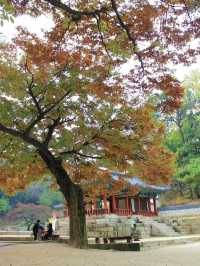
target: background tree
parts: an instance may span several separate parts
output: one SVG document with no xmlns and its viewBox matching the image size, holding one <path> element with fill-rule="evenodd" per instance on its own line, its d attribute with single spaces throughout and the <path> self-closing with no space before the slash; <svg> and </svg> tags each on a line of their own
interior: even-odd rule
<svg viewBox="0 0 200 266">
<path fill-rule="evenodd" d="M 52 184 L 48 179 L 48 181 L 36 182 L 38 183 L 33 182 L 30 186 L 27 187 L 25 191 L 18 192 L 14 195 L 9 196 L 9 200 L 11 207 L 11 208 L 15 208 L 18 203 L 28 204 L 30 203 L 38 205 L 38 204 L 45 205 L 49 206 L 53 208 L 55 206 L 54 205 L 63 203 L 63 199 L 62 194 L 59 190 L 54 190 L 58 188 L 51 188 Z M 4 193 L 2 193 L 2 197 L 6 197 Z M 1 198 L 1 193 L 0 196 Z"/>
<path fill-rule="evenodd" d="M 39 199 L 39 204 L 48 206 L 52 208 L 58 204 L 60 204 L 60 203 L 64 205 L 64 200 L 62 194 L 61 195 L 60 191 L 53 191 L 49 189 L 48 189 L 44 191 L 43 192 L 40 196 Z"/>
<path fill-rule="evenodd" d="M 6 1 L 2 0 L 0 3 L 0 25 L 3 26 L 5 21 L 14 22 L 13 16 L 14 14 L 14 9 L 10 2 L 8 1 Z"/>
<path fill-rule="evenodd" d="M 40 219 L 42 224 L 46 223 L 49 217 L 51 217 L 51 209 L 48 207 L 43 205 L 27 204 L 18 204 L 17 206 L 8 213 L 4 219 L 4 221 L 8 224 L 13 224 L 20 223 L 26 226 L 26 227 L 28 231 L 31 230 L 31 227 L 36 220 Z"/>
<path fill-rule="evenodd" d="M 0 129 L 2 133 L 1 144 L 4 163 L 0 179 L 3 187 L 11 192 L 17 188 L 21 189 L 34 178 L 35 172 L 39 177 L 47 170 L 46 166 L 54 176 L 69 205 L 71 243 L 75 246 L 83 247 L 86 243 L 85 222 L 82 190 L 81 186 L 96 173 L 100 176 L 103 183 L 111 182 L 110 171 L 101 170 L 103 166 L 110 170 L 130 171 L 142 177 L 148 177 L 153 182 L 160 182 L 167 179 L 172 173 L 170 166 L 171 156 L 161 145 L 163 128 L 153 117 L 152 113 L 157 107 L 166 112 L 172 111 L 180 105 L 182 94 L 182 89 L 179 83 L 171 74 L 167 67 L 168 63 L 190 63 L 200 50 L 189 47 L 188 42 L 198 37 L 199 24 L 198 15 L 199 9 L 189 9 L 186 1 L 156 1 L 153 5 L 146 1 L 135 1 L 128 4 L 124 1 L 104 1 L 100 3 L 96 1 L 72 1 L 69 5 L 61 1 L 9 1 L 17 15 L 27 13 L 36 16 L 42 14 L 51 15 L 56 26 L 41 39 L 22 28 L 15 43 L 23 51 L 24 58 L 19 62 L 13 52 L 15 48 L 2 47 L 1 66 L 1 100 Z M 155 89 L 165 93 L 165 98 L 156 106 L 149 105 L 148 99 Z M 129 74 L 124 75 L 119 73 L 120 64 L 127 62 L 130 58 L 135 62 Z M 13 154 L 17 149 L 18 153 L 17 159 Z M 8 186 L 11 180 L 12 187 Z"/>
<path fill-rule="evenodd" d="M 6 213 L 10 210 L 10 206 L 9 201 L 6 197 L 1 197 L 0 200 L 0 215 L 4 215 Z"/>
<path fill-rule="evenodd" d="M 190 192 L 190 196 L 193 198 L 197 197 L 198 199 L 200 196 L 200 161 L 199 157 L 200 153 L 200 123 L 199 125 L 200 117 L 199 107 L 200 101 L 200 71 L 193 71 L 185 77 L 184 85 L 185 87 L 185 93 L 184 100 L 183 104 L 179 110 L 177 110 L 175 114 L 168 119 L 169 124 L 171 129 L 170 129 L 167 140 L 167 144 L 171 151 L 175 152 L 177 156 L 177 162 L 178 170 L 176 174 L 176 181 L 179 185 L 180 191 L 183 196 L 184 189 L 189 188 Z"/>
</svg>

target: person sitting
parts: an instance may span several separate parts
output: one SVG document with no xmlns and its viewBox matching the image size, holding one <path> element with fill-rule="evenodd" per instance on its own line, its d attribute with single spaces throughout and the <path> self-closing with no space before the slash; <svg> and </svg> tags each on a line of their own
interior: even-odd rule
<svg viewBox="0 0 200 266">
<path fill-rule="evenodd" d="M 53 234 L 53 230 L 52 223 L 49 222 L 47 226 L 47 230 L 44 234 L 42 238 L 43 240 L 47 240 L 51 239 Z"/>
<path fill-rule="evenodd" d="M 140 217 L 136 217 L 136 223 L 142 223 L 142 221 L 138 218 Z"/>
</svg>

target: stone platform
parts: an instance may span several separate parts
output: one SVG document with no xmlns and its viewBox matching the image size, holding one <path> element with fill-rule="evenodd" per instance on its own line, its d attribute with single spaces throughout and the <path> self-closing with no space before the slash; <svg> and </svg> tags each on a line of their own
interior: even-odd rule
<svg viewBox="0 0 200 266">
<path fill-rule="evenodd" d="M 142 239 L 139 241 L 135 241 L 129 244 L 126 243 L 122 241 L 121 242 L 105 244 L 96 244 L 94 243 L 94 239 L 90 238 L 89 241 L 89 247 L 93 249 L 98 249 L 107 250 L 109 249 L 125 251 L 138 251 L 152 249 L 157 248 L 163 246 L 174 245 L 191 243 L 200 241 L 200 235 L 184 235 L 186 236 L 168 237 L 154 237 L 150 238 Z M 0 242 L 7 241 L 31 242 L 35 242 L 31 234 L 17 234 L 20 232 L 16 232 L 16 234 L 13 234 L 14 232 L 10 236 L 7 231 L 6 234 L 1 234 L 3 233 L 1 230 L 0 235 Z M 68 237 L 64 236 L 60 236 L 60 238 L 59 242 L 63 242 L 67 243 Z"/>
<path fill-rule="evenodd" d="M 119 243 L 99 244 L 89 244 L 90 248 L 95 248 L 105 250 L 112 249 L 116 250 L 131 251 L 138 251 L 152 249 L 157 248 L 163 246 L 175 245 L 182 244 L 186 244 L 196 242 L 200 242 L 200 235 L 185 235 L 187 236 L 169 237 L 155 237 L 144 239 L 139 240 L 141 241 L 135 241 L 129 244 L 125 243 Z"/>
</svg>

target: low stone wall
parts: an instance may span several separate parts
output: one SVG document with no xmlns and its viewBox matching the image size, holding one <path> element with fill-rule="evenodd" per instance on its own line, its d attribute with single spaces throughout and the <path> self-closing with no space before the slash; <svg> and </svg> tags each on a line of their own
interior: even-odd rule
<svg viewBox="0 0 200 266">
<path fill-rule="evenodd" d="M 32 231 L 12 231 L 4 230 L 6 231 L 2 230 L 0 231 L 0 235 L 20 235 L 18 236 L 22 235 L 25 236 L 23 235 L 27 236 L 31 236 L 32 235 Z"/>
<path fill-rule="evenodd" d="M 130 236 L 132 233 L 134 225 L 136 221 L 136 217 L 120 217 L 116 215 L 105 215 L 107 216 L 96 217 L 98 216 L 90 217 L 87 221 L 87 230 L 88 238 L 106 238 L 113 237 Z M 141 223 L 137 223 L 136 225 L 139 237 L 142 238 L 146 238 L 150 236 L 151 229 L 149 224 L 146 225 L 145 223 L 141 221 Z M 58 232 L 59 234 L 64 236 L 69 234 L 69 219 L 63 219 L 59 221 L 60 225 L 60 228 Z"/>
<path fill-rule="evenodd" d="M 200 234 L 200 214 L 198 213 L 190 213 L 179 214 L 167 213 L 169 214 L 164 214 L 160 215 L 157 219 L 158 219 L 162 222 L 164 222 L 169 225 L 177 232 L 181 233 L 182 235 L 193 234 Z"/>
<path fill-rule="evenodd" d="M 111 237 L 126 236 L 130 236 L 132 232 L 131 229 L 131 225 L 129 224 L 124 223 L 108 224 L 100 224 L 90 223 L 92 224 L 88 224 L 87 227 L 88 237 Z"/>
<path fill-rule="evenodd" d="M 126 251 L 140 251 L 140 243 L 132 243 L 128 244 L 120 243 L 115 243 L 111 244 L 112 243 L 108 244 L 91 244 L 90 243 L 89 248 L 95 249 L 108 250 L 113 249 L 111 250 Z"/>
</svg>

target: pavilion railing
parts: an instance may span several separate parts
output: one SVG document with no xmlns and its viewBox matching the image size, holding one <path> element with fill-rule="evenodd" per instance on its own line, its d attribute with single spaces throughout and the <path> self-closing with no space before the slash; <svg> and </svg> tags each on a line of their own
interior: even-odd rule
<svg viewBox="0 0 200 266">
<path fill-rule="evenodd" d="M 86 211 L 86 215 L 90 216 L 94 215 L 98 216 L 99 215 L 109 214 L 109 212 L 110 214 L 109 209 L 87 209 Z"/>
<path fill-rule="evenodd" d="M 147 216 L 148 217 L 155 216 L 159 215 L 158 214 L 157 210 L 155 213 L 155 211 L 153 212 L 149 211 L 145 211 L 139 210 L 141 211 L 137 211 L 132 214 L 138 215 Z"/>
<path fill-rule="evenodd" d="M 132 210 L 128 209 L 115 209 L 113 212 L 113 213 L 118 215 L 121 216 L 128 216 L 132 215 Z"/>
<path fill-rule="evenodd" d="M 134 212 L 130 209 L 114 209 L 112 213 L 121 216 L 130 216 L 134 214 L 135 215 L 140 215 L 149 217 L 158 215 L 158 213 L 156 210 L 155 212 L 147 211 L 142 210 Z M 86 211 L 86 215 L 90 216 L 94 215 L 96 216 L 101 215 L 110 214 L 110 210 L 108 209 L 104 209 L 105 208 L 101 209 L 87 209 Z M 64 212 L 64 216 L 66 217 L 70 216 L 69 215 L 67 208 Z"/>
</svg>

